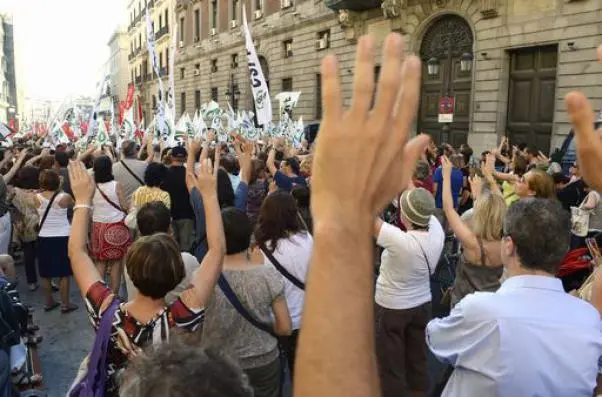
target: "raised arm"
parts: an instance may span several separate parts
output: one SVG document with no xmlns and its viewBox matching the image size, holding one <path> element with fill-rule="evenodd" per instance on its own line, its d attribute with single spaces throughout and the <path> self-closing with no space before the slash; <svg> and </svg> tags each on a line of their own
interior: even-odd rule
<svg viewBox="0 0 602 397">
<path fill-rule="evenodd" d="M 33 157 L 25 163 L 25 166 L 33 166 L 38 162 L 39 162 L 41 158 L 49 154 L 49 149 L 43 149 L 39 155 Z"/>
<path fill-rule="evenodd" d="M 72 191 L 75 197 L 75 202 L 74 213 L 68 247 L 69 256 L 74 276 L 81 292 L 82 296 L 86 295 L 90 287 L 96 282 L 102 279 L 96 267 L 88 254 L 87 245 L 88 228 L 92 207 L 92 200 L 95 190 L 95 185 L 92 179 L 81 162 L 71 162 L 69 166 L 69 173 Z"/>
<path fill-rule="evenodd" d="M 201 141 L 195 139 L 188 142 L 190 142 L 188 153 L 187 162 L 187 170 L 192 171 L 194 174 L 195 168 L 195 162 L 197 153 L 202 149 L 202 145 Z"/>
<path fill-rule="evenodd" d="M 146 138 L 147 139 L 146 144 L 147 157 L 145 161 L 149 164 L 153 163 L 155 159 L 155 154 L 153 142 L 153 136 L 149 133 Z"/>
<path fill-rule="evenodd" d="M 10 182 L 17 172 L 21 167 L 28 153 L 27 150 L 22 150 L 19 155 L 17 159 L 10 170 L 9 170 L 7 174 L 3 175 L 4 180 L 6 184 L 10 183 Z"/>
<path fill-rule="evenodd" d="M 196 179 L 198 188 L 202 195 L 205 214 L 206 219 L 208 251 L 202 261 L 200 269 L 191 282 L 193 288 L 184 292 L 182 296 L 183 301 L 190 307 L 196 308 L 205 307 L 213 291 L 222 270 L 223 260 L 226 250 L 222 219 L 217 194 L 217 175 L 219 168 L 219 153 L 216 157 L 216 164 L 212 167 L 210 159 L 202 163 L 198 175 Z"/>
<path fill-rule="evenodd" d="M 275 175 L 278 169 L 275 165 L 275 160 L 276 152 L 274 148 L 272 148 L 269 153 L 267 161 L 267 167 L 269 171 L 272 176 L 276 176 Z"/>
<path fill-rule="evenodd" d="M 370 36 L 360 38 L 355 69 L 354 93 L 350 111 L 343 111 L 337 62 L 332 55 L 325 57 L 321 67 L 324 116 L 315 153 L 312 189 L 312 208 L 314 223 L 314 250 L 307 284 L 305 306 L 294 381 L 294 395 L 298 397 L 377 397 L 381 395 L 377 373 L 374 340 L 373 243 L 374 216 L 400 191 L 407 185 L 419 157 L 429 140 L 426 136 L 417 137 L 406 144 L 419 99 L 421 65 L 417 57 L 411 56 L 404 62 L 403 38 L 397 34 L 390 34 L 384 47 L 384 61 L 375 105 L 371 112 L 372 95 L 374 88 L 374 38 Z"/>
<path fill-rule="evenodd" d="M 478 250 L 478 242 L 475 235 L 465 223 L 461 219 L 454 206 L 451 188 L 451 175 L 453 166 L 447 156 L 442 156 L 443 186 L 442 195 L 443 207 L 447 221 L 460 242 L 467 248 L 473 250 Z"/>
</svg>

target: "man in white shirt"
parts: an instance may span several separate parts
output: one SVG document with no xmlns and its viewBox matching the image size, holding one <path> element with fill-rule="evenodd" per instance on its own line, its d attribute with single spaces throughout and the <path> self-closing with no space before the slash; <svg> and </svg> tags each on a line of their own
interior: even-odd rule
<svg viewBox="0 0 602 397">
<path fill-rule="evenodd" d="M 525 199 L 513 204 L 506 217 L 502 245 L 502 260 L 509 277 L 496 293 L 480 292 L 467 296 L 456 305 L 448 317 L 431 321 L 427 328 L 427 344 L 435 356 L 455 367 L 442 396 L 480 397 L 508 396 L 512 397 L 531 396 L 561 397 L 592 396 L 598 372 L 598 359 L 602 354 L 602 329 L 599 312 L 589 303 L 565 293 L 561 281 L 553 276 L 568 250 L 570 237 L 570 225 L 568 213 L 555 201 L 540 199 Z"/>
<path fill-rule="evenodd" d="M 375 235 L 378 245 L 384 248 L 375 296 L 376 306 L 376 347 L 383 397 L 406 395 L 409 390 L 414 395 L 425 395 L 429 386 L 427 366 L 427 349 L 424 340 L 425 327 L 431 316 L 431 304 L 430 275 L 434 272 L 443 248 L 445 236 L 440 223 L 433 215 L 435 208 L 435 202 L 431 193 L 422 188 L 405 190 L 400 199 L 398 206 L 406 232 L 377 218 L 375 225 Z"/>
</svg>

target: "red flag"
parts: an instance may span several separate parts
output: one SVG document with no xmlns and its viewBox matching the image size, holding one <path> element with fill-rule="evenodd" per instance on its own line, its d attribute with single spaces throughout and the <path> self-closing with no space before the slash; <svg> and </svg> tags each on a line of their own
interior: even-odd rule
<svg viewBox="0 0 602 397">
<path fill-rule="evenodd" d="M 125 108 L 126 110 L 130 109 L 133 104 L 134 97 L 133 99 L 134 93 L 134 84 L 132 83 L 131 82 L 128 86 L 128 90 L 126 99 L 125 104 Z"/>
<path fill-rule="evenodd" d="M 121 125 L 123 123 L 123 119 L 126 108 L 126 104 L 124 101 L 120 101 L 119 106 L 119 123 L 117 124 Z"/>
<path fill-rule="evenodd" d="M 71 140 L 73 140 L 74 136 L 74 132 L 68 122 L 65 121 L 62 126 L 62 129 L 67 137 Z"/>
<path fill-rule="evenodd" d="M 143 118 L 142 105 L 140 96 L 138 96 L 138 116 L 137 123 L 140 124 Z"/>
<path fill-rule="evenodd" d="M 88 130 L 88 122 L 84 121 L 82 121 L 80 127 L 82 135 L 86 135 Z"/>
</svg>

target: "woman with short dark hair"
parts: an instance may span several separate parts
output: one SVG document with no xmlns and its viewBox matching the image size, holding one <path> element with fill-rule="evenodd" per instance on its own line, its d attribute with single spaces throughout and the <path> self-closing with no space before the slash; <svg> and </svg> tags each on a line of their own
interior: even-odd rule
<svg viewBox="0 0 602 397">
<path fill-rule="evenodd" d="M 131 247 L 125 261 L 127 270 L 138 293 L 134 299 L 119 304 L 115 310 L 106 360 L 107 378 L 105 397 L 119 396 L 119 378 L 131 358 L 139 354 L 142 348 L 169 341 L 176 330 L 195 331 L 201 326 L 205 317 L 205 307 L 221 272 L 225 248 L 222 222 L 215 192 L 216 188 L 215 175 L 209 166 L 204 166 L 195 182 L 203 197 L 203 202 L 206 214 L 208 250 L 200 268 L 190 283 L 191 287 L 180 294 L 176 301 L 170 304 L 165 303 L 165 295 L 176 287 L 186 274 L 178 245 L 168 234 L 160 233 L 140 238 Z M 69 241 L 69 254 L 79 288 L 86 301 L 86 307 L 95 329 L 99 328 L 102 317 L 113 302 L 117 291 L 112 291 L 103 283 L 103 274 L 99 272 L 89 256 L 86 246 L 86 236 L 89 224 L 89 212 L 92 207 L 95 190 L 94 182 L 81 163 L 73 163 L 69 168 L 71 185 L 77 204 L 74 208 L 73 232 Z"/>
<path fill-rule="evenodd" d="M 93 200 L 93 220 L 90 249 L 90 255 L 95 261 L 101 275 L 110 274 L 110 288 L 118 292 L 121 281 L 122 271 L 122 261 L 131 243 L 131 233 L 123 221 L 127 212 L 127 206 L 121 185 L 113 179 L 112 162 L 109 157 L 104 155 L 96 158 L 93 166 L 95 183 L 97 188 Z"/>
<path fill-rule="evenodd" d="M 34 196 L 40 222 L 37 247 L 39 272 L 42 279 L 43 290 L 45 297 L 45 311 L 50 311 L 59 307 L 59 303 L 55 302 L 52 295 L 51 279 L 60 277 L 59 289 L 61 300 L 61 311 L 65 314 L 77 309 L 76 305 L 70 303 L 69 296 L 69 278 L 72 274 L 68 255 L 67 246 L 71 228 L 67 216 L 68 207 L 73 205 L 72 196 L 60 191 L 60 177 L 56 170 L 48 169 L 40 173 L 39 183 L 41 192 Z"/>
<path fill-rule="evenodd" d="M 132 206 L 137 209 L 141 208 L 144 204 L 154 201 L 160 201 L 164 203 L 167 208 L 171 208 L 171 200 L 168 192 L 161 189 L 163 183 L 167 174 L 167 167 L 160 163 L 152 163 L 147 166 L 144 176 L 145 185 L 138 188 L 132 195 Z"/>
</svg>

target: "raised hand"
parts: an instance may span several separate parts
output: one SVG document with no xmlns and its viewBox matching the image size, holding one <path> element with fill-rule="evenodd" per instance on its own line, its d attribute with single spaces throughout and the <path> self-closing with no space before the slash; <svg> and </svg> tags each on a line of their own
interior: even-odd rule
<svg viewBox="0 0 602 397">
<path fill-rule="evenodd" d="M 217 165 L 214 167 L 210 159 L 207 159 L 201 162 L 199 170 L 197 172 L 196 180 L 196 184 L 198 189 L 201 194 L 205 199 L 212 196 L 217 195 L 217 177 L 219 166 Z M 189 174 L 193 171 L 188 171 Z"/>
<path fill-rule="evenodd" d="M 399 192 L 406 187 L 415 167 L 416 162 L 429 142 L 428 136 L 420 136 L 408 142 L 410 127 L 416 113 L 420 89 L 421 63 L 415 55 L 404 56 L 403 38 L 397 34 L 390 34 L 385 41 L 382 68 L 375 105 L 371 108 L 374 85 L 374 53 L 375 39 L 371 36 L 362 37 L 358 42 L 352 105 L 347 111 L 343 106 L 337 61 L 333 55 L 325 57 L 321 66 L 322 77 L 324 116 L 322 121 L 315 154 L 312 185 L 312 207 L 315 218 L 340 219 L 341 215 L 357 214 L 371 219 Z"/>
<path fill-rule="evenodd" d="M 78 161 L 71 161 L 68 167 L 71 186 L 72 191 L 75 198 L 76 206 L 77 204 L 84 205 L 90 205 L 95 192 L 95 185 L 91 176 L 87 171 L 82 162 Z"/>
<path fill-rule="evenodd" d="M 443 175 L 444 177 L 449 178 L 451 175 L 453 166 L 451 162 L 447 156 L 443 155 L 441 158 L 441 162 Z"/>
</svg>

